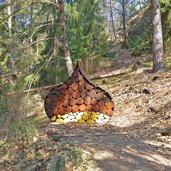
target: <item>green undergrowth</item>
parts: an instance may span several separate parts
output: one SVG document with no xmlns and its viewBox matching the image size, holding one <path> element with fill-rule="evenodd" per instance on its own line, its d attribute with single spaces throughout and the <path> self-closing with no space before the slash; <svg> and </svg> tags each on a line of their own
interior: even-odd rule
<svg viewBox="0 0 171 171">
<path fill-rule="evenodd" d="M 171 55 L 166 55 L 165 59 L 165 63 L 166 69 L 171 70 Z"/>
</svg>

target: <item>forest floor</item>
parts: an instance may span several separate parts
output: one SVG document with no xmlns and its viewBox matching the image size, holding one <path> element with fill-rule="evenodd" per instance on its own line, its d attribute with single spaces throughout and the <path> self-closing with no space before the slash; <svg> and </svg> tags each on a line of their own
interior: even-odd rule
<svg viewBox="0 0 171 171">
<path fill-rule="evenodd" d="M 4 129 L 0 133 L 4 135 L 0 142 L 0 170 L 31 170 L 38 170 L 43 171 L 47 169 L 49 162 L 54 155 L 60 154 L 65 156 L 67 171 L 127 171 L 171 171 L 171 71 L 171 55 L 166 58 L 167 70 L 155 74 L 150 72 L 151 64 L 150 56 L 146 56 L 139 58 L 132 58 L 129 52 L 123 53 L 117 55 L 112 64 L 109 68 L 99 72 L 99 74 L 119 70 L 123 71 L 130 69 L 128 73 L 116 77 L 100 79 L 93 82 L 109 92 L 114 100 L 115 104 L 115 111 L 109 124 L 101 125 L 91 124 L 93 125 L 79 124 L 55 124 L 50 122 L 46 116 L 43 109 L 43 100 L 41 92 L 26 98 L 19 112 L 24 110 L 23 115 L 25 119 L 20 119 L 21 124 L 17 127 L 9 127 L 10 121 L 6 122 Z M 28 132 L 27 140 L 22 132 Z M 19 134 L 14 134 L 18 130 Z M 29 133 L 32 131 L 31 136 Z"/>
</svg>

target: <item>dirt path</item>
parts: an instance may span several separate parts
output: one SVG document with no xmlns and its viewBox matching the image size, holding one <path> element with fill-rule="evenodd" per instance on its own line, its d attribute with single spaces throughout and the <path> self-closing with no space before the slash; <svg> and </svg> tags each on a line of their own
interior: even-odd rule
<svg viewBox="0 0 171 171">
<path fill-rule="evenodd" d="M 163 142 L 162 143 L 162 139 L 154 140 L 154 137 L 150 139 L 149 138 L 141 138 L 141 134 L 137 139 L 136 135 L 132 134 L 126 130 L 109 125 L 98 126 L 79 125 L 75 125 L 71 124 L 69 125 L 50 125 L 48 129 L 54 132 L 53 137 L 54 141 L 69 142 L 73 142 L 77 144 L 82 147 L 87 155 L 87 161 L 88 159 L 90 164 L 89 166 L 89 170 L 96 171 L 157 171 L 161 170 L 166 171 L 171 171 L 171 145 Z"/>
<path fill-rule="evenodd" d="M 114 86 L 112 80 L 107 80 L 105 84 L 102 85 L 102 88 L 109 90 L 115 100 L 116 106 L 115 112 L 109 125 L 81 125 L 77 124 L 57 125 L 50 124 L 47 129 L 47 124 L 45 124 L 46 131 L 49 130 L 55 141 L 65 142 L 72 142 L 77 144 L 85 150 L 86 158 L 89 162 L 87 170 L 92 171 L 171 171 L 171 88 L 171 73 L 164 72 L 157 75 L 151 74 L 139 74 L 130 81 L 130 80 L 122 78 Z M 79 171 L 79 168 L 74 170 Z"/>
</svg>

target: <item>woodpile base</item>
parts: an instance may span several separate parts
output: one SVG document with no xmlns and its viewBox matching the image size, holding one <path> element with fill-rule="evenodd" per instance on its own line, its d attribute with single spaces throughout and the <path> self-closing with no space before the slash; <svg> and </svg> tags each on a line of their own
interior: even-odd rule
<svg viewBox="0 0 171 171">
<path fill-rule="evenodd" d="M 51 121 L 59 123 L 67 123 L 71 122 L 86 123 L 108 123 L 110 119 L 110 116 L 107 115 L 102 113 L 91 111 L 87 111 L 85 112 L 80 112 L 70 113 L 62 115 L 56 115 L 58 116 L 54 115 L 51 119 Z"/>
<path fill-rule="evenodd" d="M 114 110 L 114 103 L 112 100 L 111 96 L 101 88 L 96 86 L 89 81 L 81 71 L 79 63 L 78 63 L 73 73 L 64 83 L 59 85 L 55 87 L 48 93 L 46 97 L 44 107 L 45 105 L 45 110 L 48 116 L 51 120 L 52 121 L 60 123 L 74 122 L 87 123 L 107 123 L 112 115 Z"/>
</svg>

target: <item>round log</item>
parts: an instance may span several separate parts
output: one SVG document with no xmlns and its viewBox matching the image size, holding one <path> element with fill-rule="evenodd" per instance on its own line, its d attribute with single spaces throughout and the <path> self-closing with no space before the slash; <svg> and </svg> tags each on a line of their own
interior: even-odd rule
<svg viewBox="0 0 171 171">
<path fill-rule="evenodd" d="M 83 80 L 83 77 L 79 72 L 78 76 L 78 80 L 81 81 Z"/>
<path fill-rule="evenodd" d="M 72 111 L 75 112 L 77 112 L 79 108 L 78 105 L 73 105 L 72 107 Z"/>
<path fill-rule="evenodd" d="M 78 91 L 74 91 L 72 95 L 74 97 L 72 98 L 76 98 L 80 97 L 80 92 Z"/>
<path fill-rule="evenodd" d="M 73 90 L 77 90 L 78 88 L 78 83 L 73 83 L 72 82 L 71 87 Z"/>
<path fill-rule="evenodd" d="M 94 106 L 93 104 L 93 109 L 95 112 L 99 111 L 100 108 L 99 107 L 96 103 Z"/>
<path fill-rule="evenodd" d="M 102 113 L 106 113 L 107 112 L 107 108 L 105 106 L 101 106 L 100 109 L 101 114 Z"/>
<path fill-rule="evenodd" d="M 114 106 L 113 102 L 107 102 L 106 105 L 107 109 L 112 109 Z"/>
<path fill-rule="evenodd" d="M 68 79 L 66 82 L 67 85 L 71 85 L 72 82 L 71 79 Z"/>
<path fill-rule="evenodd" d="M 71 96 L 67 93 L 69 92 L 67 91 L 65 96 L 64 97 L 65 100 L 68 100 L 70 97 Z"/>
<path fill-rule="evenodd" d="M 71 88 L 70 87 L 67 91 L 67 94 L 70 95 L 73 93 L 73 89 Z"/>
<path fill-rule="evenodd" d="M 88 111 L 92 111 L 93 107 L 91 104 L 90 104 L 86 106 L 86 110 Z"/>
<path fill-rule="evenodd" d="M 71 78 L 71 82 L 73 83 L 77 83 L 78 82 L 78 78 L 72 77 Z"/>
<path fill-rule="evenodd" d="M 62 103 L 63 102 L 59 101 L 56 103 L 56 107 L 59 109 L 61 106 L 62 108 Z"/>
<path fill-rule="evenodd" d="M 77 98 L 77 103 L 79 104 L 83 104 L 84 101 L 82 97 L 78 97 L 80 98 Z"/>
<path fill-rule="evenodd" d="M 64 96 L 66 94 L 67 90 L 68 89 L 61 89 L 62 96 Z"/>
<path fill-rule="evenodd" d="M 104 99 L 104 92 L 100 92 L 96 94 L 96 99 L 99 101 Z"/>
<path fill-rule="evenodd" d="M 66 110 L 64 107 L 60 107 L 59 109 L 59 113 L 62 114 L 63 114 L 67 111 Z"/>
<path fill-rule="evenodd" d="M 83 80 L 79 82 L 79 85 L 84 86 L 86 85 L 86 81 L 84 80 Z"/>
<path fill-rule="evenodd" d="M 86 84 L 86 89 L 88 90 L 92 90 L 94 87 L 90 84 Z"/>
<path fill-rule="evenodd" d="M 78 88 L 78 89 L 80 92 L 84 91 L 84 86 L 79 85 Z"/>
<path fill-rule="evenodd" d="M 63 107 L 65 107 L 69 104 L 68 99 L 65 99 L 63 102 Z"/>
<path fill-rule="evenodd" d="M 81 93 L 80 93 L 82 98 L 85 98 L 88 94 L 87 90 L 84 89 Z"/>
<path fill-rule="evenodd" d="M 97 104 L 97 102 L 96 98 L 92 98 L 94 99 L 91 99 L 91 104 L 93 105 Z"/>
<path fill-rule="evenodd" d="M 102 100 L 98 102 L 98 104 L 100 107 L 105 106 L 104 101 Z"/>
<path fill-rule="evenodd" d="M 86 105 L 84 104 L 80 105 L 79 106 L 79 110 L 81 111 L 85 111 L 86 109 Z"/>
<path fill-rule="evenodd" d="M 66 113 L 70 113 L 72 108 L 70 108 L 72 107 L 68 105 L 66 108 Z"/>
<path fill-rule="evenodd" d="M 108 102 L 110 102 L 110 98 L 106 97 L 104 99 L 105 104 Z"/>
<path fill-rule="evenodd" d="M 84 103 L 87 105 L 91 104 L 91 98 L 88 96 L 84 98 Z"/>
<path fill-rule="evenodd" d="M 68 87 L 68 85 L 64 83 L 63 82 L 62 87 L 63 89 L 67 89 Z"/>
<path fill-rule="evenodd" d="M 58 113 L 58 109 L 57 108 L 53 108 L 55 109 L 51 112 L 55 115 L 59 114 Z"/>
<path fill-rule="evenodd" d="M 75 101 L 77 100 L 72 98 L 69 100 L 69 104 L 72 106 L 75 105 L 77 101 Z"/>
<path fill-rule="evenodd" d="M 88 92 L 88 94 L 91 98 L 95 98 L 96 97 L 96 93 L 95 90 L 92 90 Z"/>
<path fill-rule="evenodd" d="M 113 110 L 112 109 L 108 109 L 106 113 L 110 116 L 112 116 L 113 112 Z"/>
</svg>

